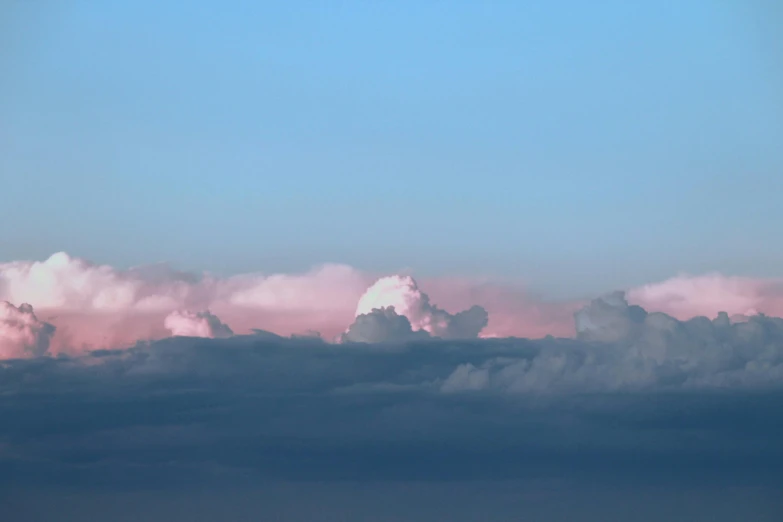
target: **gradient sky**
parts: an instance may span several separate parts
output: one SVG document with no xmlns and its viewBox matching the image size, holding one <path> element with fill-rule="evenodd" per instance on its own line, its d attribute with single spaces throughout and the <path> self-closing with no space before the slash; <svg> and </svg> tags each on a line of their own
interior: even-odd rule
<svg viewBox="0 0 783 522">
<path fill-rule="evenodd" d="M 774 3 L 694 0 L 690 2 L 561 1 L 553 2 L 205 2 L 9 2 L 0 7 L 0 215 L 0 258 L 43 258 L 58 250 L 120 266 L 166 260 L 182 267 L 230 273 L 244 270 L 293 271 L 326 261 L 343 262 L 376 272 L 411 267 L 421 274 L 488 274 L 524 279 L 534 289 L 560 295 L 580 295 L 665 278 L 680 271 L 779 276 L 783 255 L 778 228 L 783 220 L 783 52 L 774 28 L 782 18 Z"/>
</svg>

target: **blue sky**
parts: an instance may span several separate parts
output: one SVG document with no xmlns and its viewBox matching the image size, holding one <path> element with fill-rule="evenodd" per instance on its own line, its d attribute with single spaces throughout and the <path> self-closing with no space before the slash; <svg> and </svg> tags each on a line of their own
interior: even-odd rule
<svg viewBox="0 0 783 522">
<path fill-rule="evenodd" d="M 376 272 L 410 267 L 420 274 L 493 275 L 527 280 L 533 288 L 550 294 L 578 295 L 665 278 L 679 271 L 779 276 L 783 255 L 779 234 L 783 180 L 783 54 L 771 23 L 780 12 L 761 2 L 573 2 L 227 2 L 17 2 L 5 7 L 0 72 L 0 238 L 1 259 L 42 258 L 57 250 L 120 266 L 159 261 L 225 273 L 251 270 L 292 271 L 333 260 Z"/>
</svg>

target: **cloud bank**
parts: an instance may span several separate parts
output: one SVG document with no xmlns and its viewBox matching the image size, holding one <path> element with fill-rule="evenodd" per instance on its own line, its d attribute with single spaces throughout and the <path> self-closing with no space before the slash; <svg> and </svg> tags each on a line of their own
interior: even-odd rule
<svg viewBox="0 0 783 522">
<path fill-rule="evenodd" d="M 177 271 L 163 264 L 120 269 L 57 253 L 43 261 L 17 261 L 0 264 L 0 300 L 17 307 L 29 302 L 39 320 L 57 329 L 37 327 L 42 334 L 35 347 L 46 346 L 49 354 L 77 354 L 100 348 L 130 347 L 140 340 L 162 339 L 171 335 L 224 336 L 230 331 L 241 335 L 259 329 L 286 336 L 317 332 L 323 339 L 400 340 L 425 335 L 448 339 L 484 337 L 572 337 L 577 334 L 573 316 L 586 302 L 548 302 L 525 291 L 524 287 L 512 282 L 445 278 L 432 278 L 416 282 L 411 276 L 394 275 L 378 277 L 344 265 L 324 265 L 300 274 L 242 274 L 225 278 Z M 701 276 L 682 275 L 669 280 L 627 290 L 627 301 L 651 312 L 662 312 L 682 321 L 701 315 L 713 319 L 723 310 L 733 321 L 761 313 L 783 316 L 783 284 L 776 280 L 760 280 L 709 274 Z M 4 333 L 4 357 L 40 355 L 41 349 L 20 348 L 21 338 L 35 334 Z M 410 331 L 387 311 L 392 306 L 396 315 L 409 321 Z M 199 317 L 187 315 L 206 310 L 211 314 Z"/>
<path fill-rule="evenodd" d="M 313 339 L 274 338 L 250 335 L 222 339 L 175 337 L 120 350 L 100 351 L 77 357 L 37 358 L 0 363 L 0 489 L 20 484 L 47 485 L 61 481 L 89 488 L 108 485 L 153 487 L 198 481 L 232 484 L 252 480 L 455 480 L 540 478 L 567 473 L 583 472 L 632 477 L 660 473 L 714 475 L 716 468 L 732 478 L 751 469 L 765 476 L 783 476 L 783 424 L 778 419 L 783 400 L 781 329 L 779 321 L 759 316 L 746 323 L 662 323 L 647 315 L 640 329 L 605 342 L 562 339 L 420 339 L 378 344 L 353 343 L 331 344 Z"/>
<path fill-rule="evenodd" d="M 441 338 L 419 328 L 389 305 L 359 315 L 343 335 L 343 343 L 327 343 L 312 334 L 283 338 L 267 332 L 229 336 L 224 324 L 209 312 L 175 312 L 168 316 L 174 337 L 138 343 L 129 348 L 93 351 L 79 355 L 9 359 L 0 364 L 0 499 L 22 520 L 35 510 L 14 491 L 35 492 L 64 490 L 81 492 L 154 491 L 164 497 L 175 491 L 236 491 L 251 487 L 265 492 L 281 484 L 452 484 L 513 483 L 522 491 L 545 484 L 549 491 L 562 492 L 562 480 L 575 481 L 575 492 L 600 482 L 609 492 L 633 484 L 664 484 L 668 491 L 687 491 L 708 485 L 722 498 L 724 487 L 762 488 L 774 500 L 783 486 L 783 426 L 779 413 L 783 403 L 783 319 L 759 315 L 731 319 L 728 314 L 682 320 L 629 303 L 620 291 L 589 302 L 574 315 L 576 338 Z M 9 308 L 18 330 L 41 328 L 29 307 Z M 33 334 L 18 345 L 28 350 L 36 338 Z"/>
</svg>

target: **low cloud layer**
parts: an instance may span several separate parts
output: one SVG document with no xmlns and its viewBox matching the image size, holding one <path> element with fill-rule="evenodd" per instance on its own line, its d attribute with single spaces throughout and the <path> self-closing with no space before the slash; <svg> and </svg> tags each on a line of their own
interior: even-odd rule
<svg viewBox="0 0 783 522">
<path fill-rule="evenodd" d="M 515 483 L 522 492 L 544 484 L 550 494 L 566 478 L 575 482 L 574 491 L 601 482 L 608 492 L 633 484 L 663 484 L 671 492 L 709 486 L 713 492 L 727 487 L 762 488 L 766 499 L 777 499 L 783 484 L 783 339 L 783 320 L 765 315 L 698 317 L 684 321 L 631 304 L 622 291 L 591 301 L 574 315 L 576 338 L 438 338 L 386 305 L 358 316 L 338 344 L 325 342 L 313 334 L 284 338 L 259 330 L 249 335 L 232 335 L 211 312 L 174 312 L 166 324 L 176 336 L 113 350 L 100 350 L 74 356 L 13 358 L 0 363 L 0 500 L 21 520 L 36 511 L 21 492 L 63 491 L 78 492 L 154 491 L 166 497 L 173 491 L 238 491 L 248 487 L 264 491 L 279 484 L 362 484 L 355 492 L 377 484 L 473 484 Z M 29 307 L 7 308 L 19 331 L 40 332 Z M 17 345 L 28 351 L 38 337 L 33 334 Z M 229 503 L 217 516 L 235 512 Z M 483 511 L 467 519 L 485 519 Z"/>
<path fill-rule="evenodd" d="M 425 339 L 383 344 L 331 344 L 313 339 L 289 339 L 250 335 L 219 339 L 179 337 L 81 356 L 7 361 L 0 368 L 0 489 L 18 484 L 152 487 L 197 481 L 237 484 L 250 480 L 456 480 L 532 478 L 579 472 L 635 477 L 658 473 L 735 476 L 751 468 L 765 477 L 783 473 L 783 425 L 777 420 L 783 401 L 782 328 L 777 320 L 758 317 L 746 323 L 668 324 L 654 320 L 632 335 L 605 342 L 559 339 L 485 339 L 459 340 Z M 647 355 L 648 346 L 662 351 Z"/>
</svg>

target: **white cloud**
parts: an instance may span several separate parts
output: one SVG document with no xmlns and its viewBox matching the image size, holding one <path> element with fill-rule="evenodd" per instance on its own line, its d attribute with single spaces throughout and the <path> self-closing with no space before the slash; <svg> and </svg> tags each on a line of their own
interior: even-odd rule
<svg viewBox="0 0 783 522">
<path fill-rule="evenodd" d="M 434 336 L 445 338 L 476 338 L 487 324 L 488 318 L 485 308 L 474 306 L 469 309 L 453 315 L 431 303 L 428 295 L 420 290 L 415 280 L 409 276 L 395 275 L 381 278 L 374 283 L 360 298 L 356 311 L 356 317 L 372 313 L 373 310 L 393 307 L 396 313 L 407 318 L 413 330 L 425 331 Z"/>
<path fill-rule="evenodd" d="M 206 310 L 201 312 L 183 311 L 177 311 L 173 312 L 167 316 L 164 322 L 165 327 L 175 336 L 201 337 L 208 338 L 223 338 L 232 336 L 233 332 L 228 326 L 222 323 L 218 317 Z"/>
<path fill-rule="evenodd" d="M 419 283 L 411 277 L 397 275 L 377 279 L 346 265 L 325 265 L 300 274 L 273 274 L 251 273 L 223 278 L 177 271 L 163 264 L 122 269 L 96 264 L 59 252 L 42 261 L 17 261 L 0 264 L 0 300 L 16 303 L 31 303 L 40 319 L 58 327 L 49 345 L 49 353 L 82 353 L 89 349 L 127 347 L 142 339 L 159 339 L 170 334 L 164 326 L 167 315 L 179 310 L 208 310 L 239 335 L 261 329 L 285 336 L 313 330 L 321 332 L 324 339 L 336 339 L 358 316 L 389 307 L 409 321 L 412 330 L 447 339 L 516 336 L 575 335 L 572 315 L 579 302 L 549 303 L 527 294 L 522 287 L 512 282 L 475 281 L 463 279 L 430 279 Z M 653 313 L 662 312 L 682 321 L 700 315 L 713 318 L 724 309 L 732 322 L 746 322 L 758 312 L 774 315 L 783 315 L 783 284 L 776 280 L 759 280 L 710 274 L 702 276 L 682 276 L 627 291 L 628 309 L 598 303 L 577 318 L 580 339 L 606 340 L 632 334 L 621 329 L 645 329 L 643 322 L 668 321 Z M 628 319 L 627 314 L 635 311 L 634 304 L 647 309 L 650 319 Z M 648 345 L 655 344 L 653 337 L 662 335 L 658 329 L 646 334 Z M 595 315 L 595 309 L 609 306 L 609 311 Z M 371 338 L 379 339 L 378 327 Z M 387 321 L 377 316 L 371 321 Z M 647 353 L 656 352 L 648 346 Z"/>
</svg>

